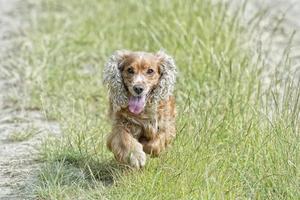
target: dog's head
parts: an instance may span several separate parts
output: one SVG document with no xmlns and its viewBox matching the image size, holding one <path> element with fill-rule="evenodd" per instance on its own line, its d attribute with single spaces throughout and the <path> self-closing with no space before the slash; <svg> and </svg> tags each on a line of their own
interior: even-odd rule
<svg viewBox="0 0 300 200">
<path fill-rule="evenodd" d="M 125 50 L 121 50 L 115 52 L 110 58 L 107 63 L 104 70 L 104 83 L 109 87 L 110 99 L 112 103 L 114 111 L 118 110 L 122 107 L 128 107 L 131 112 L 135 114 L 140 114 L 143 110 L 148 100 L 155 103 L 166 98 L 172 94 L 174 88 L 176 77 L 176 68 L 173 58 L 162 51 L 155 53 L 137 52 L 133 52 Z"/>
</svg>

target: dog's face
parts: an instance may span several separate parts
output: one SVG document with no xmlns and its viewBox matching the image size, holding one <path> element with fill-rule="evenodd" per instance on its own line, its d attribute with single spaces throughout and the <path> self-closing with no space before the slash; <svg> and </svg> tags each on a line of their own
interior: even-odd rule
<svg viewBox="0 0 300 200">
<path fill-rule="evenodd" d="M 109 59 L 105 66 L 103 75 L 104 82 L 109 88 L 110 99 L 113 111 L 117 111 L 123 108 L 128 107 L 131 113 L 138 114 L 142 112 L 148 100 L 151 99 L 151 103 L 157 103 L 161 100 L 163 100 L 170 96 L 173 92 L 176 79 L 176 67 L 173 58 L 162 51 L 156 53 L 136 52 L 125 50 L 118 50 Z"/>
<path fill-rule="evenodd" d="M 124 60 L 122 64 L 121 71 L 122 77 L 125 85 L 132 96 L 147 96 L 152 89 L 157 85 L 160 77 L 159 60 L 155 56 L 151 55 L 145 55 L 129 54 Z"/>
<path fill-rule="evenodd" d="M 147 100 L 147 97 L 150 95 L 154 88 L 158 85 L 161 74 L 160 73 L 160 61 L 158 57 L 152 54 L 148 53 L 141 53 L 132 53 L 125 56 L 120 66 L 121 73 L 125 86 L 128 90 L 129 108 L 130 111 L 136 114 L 140 113 L 143 109 Z"/>
</svg>

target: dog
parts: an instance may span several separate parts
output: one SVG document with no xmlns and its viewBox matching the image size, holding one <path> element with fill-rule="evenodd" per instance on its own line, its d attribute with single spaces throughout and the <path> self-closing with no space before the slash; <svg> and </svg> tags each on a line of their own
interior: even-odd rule
<svg viewBox="0 0 300 200">
<path fill-rule="evenodd" d="M 177 69 L 173 58 L 162 51 L 154 53 L 124 50 L 118 50 L 109 58 L 104 68 L 103 77 L 104 84 L 108 87 L 109 93 L 109 115 L 112 122 L 112 130 L 107 139 L 107 147 L 114 155 L 117 161 L 138 169 L 144 167 L 146 163 L 146 153 L 157 157 L 170 143 L 174 139 L 176 134 L 175 121 L 176 114 L 175 103 L 175 98 L 173 92 L 176 80 Z"/>
</svg>

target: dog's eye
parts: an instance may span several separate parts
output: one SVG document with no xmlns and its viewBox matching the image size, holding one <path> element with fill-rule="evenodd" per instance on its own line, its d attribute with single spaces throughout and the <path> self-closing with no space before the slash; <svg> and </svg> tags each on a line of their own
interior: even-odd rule
<svg viewBox="0 0 300 200">
<path fill-rule="evenodd" d="M 148 69 L 147 72 L 147 74 L 151 74 L 155 71 L 152 69 Z"/>
<path fill-rule="evenodd" d="M 127 72 L 130 74 L 134 74 L 134 71 L 132 67 L 131 67 L 127 69 Z"/>
</svg>

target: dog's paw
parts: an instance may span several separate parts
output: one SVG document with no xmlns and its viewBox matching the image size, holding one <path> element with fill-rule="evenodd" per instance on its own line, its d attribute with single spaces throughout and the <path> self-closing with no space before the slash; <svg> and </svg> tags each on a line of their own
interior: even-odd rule
<svg viewBox="0 0 300 200">
<path fill-rule="evenodd" d="M 145 153 L 150 154 L 150 155 L 155 157 L 157 156 L 163 151 L 164 147 L 162 144 L 162 143 L 159 139 L 155 139 L 141 144 L 143 144 L 143 149 Z"/>
<path fill-rule="evenodd" d="M 130 166 L 135 168 L 138 169 L 144 167 L 146 163 L 146 155 L 142 148 L 139 148 L 135 150 L 130 153 L 129 160 L 129 164 Z"/>
</svg>

